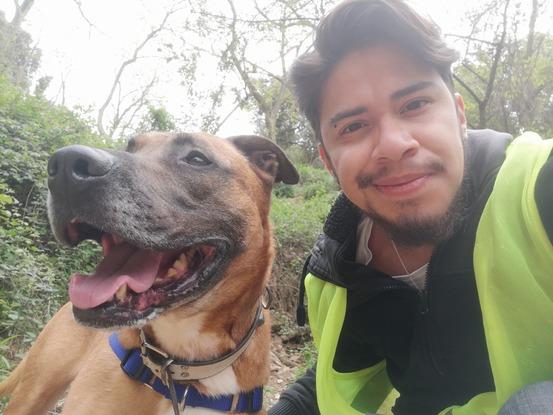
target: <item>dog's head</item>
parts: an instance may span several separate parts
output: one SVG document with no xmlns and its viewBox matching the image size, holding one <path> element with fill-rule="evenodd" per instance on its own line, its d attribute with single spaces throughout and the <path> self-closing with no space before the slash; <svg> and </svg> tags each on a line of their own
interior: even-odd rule
<svg viewBox="0 0 553 415">
<path fill-rule="evenodd" d="M 252 288 L 260 294 L 273 255 L 268 215 L 271 189 L 275 182 L 298 183 L 298 174 L 281 149 L 269 140 L 256 136 L 240 136 L 222 139 L 203 134 L 150 133 L 130 139 L 126 151 L 103 150 L 81 146 L 71 146 L 60 149 L 51 157 L 48 168 L 50 193 L 48 203 L 49 219 L 56 238 L 63 243 L 73 246 L 88 238 L 102 244 L 104 258 L 91 275 L 76 274 L 71 277 L 69 292 L 76 318 L 83 324 L 98 327 L 111 327 L 141 325 L 163 312 L 196 302 L 225 279 L 244 271 L 234 269 L 238 263 L 251 268 L 247 272 L 262 273 Z"/>
</svg>

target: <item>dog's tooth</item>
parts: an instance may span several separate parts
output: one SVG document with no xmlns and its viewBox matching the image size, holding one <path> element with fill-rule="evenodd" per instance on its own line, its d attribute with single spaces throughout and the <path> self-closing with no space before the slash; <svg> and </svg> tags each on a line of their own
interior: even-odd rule
<svg viewBox="0 0 553 415">
<path fill-rule="evenodd" d="M 184 265 L 186 270 L 188 267 L 188 263 L 189 259 L 185 253 L 182 253 L 179 258 L 179 259 Z"/>
<path fill-rule="evenodd" d="M 172 277 L 177 275 L 177 271 L 176 269 L 171 267 L 168 271 L 167 274 L 168 277 Z"/>
<path fill-rule="evenodd" d="M 175 261 L 173 265 L 173 267 L 179 271 L 184 271 L 186 270 L 188 265 L 188 261 L 185 255 L 183 254 L 182 253 L 178 260 Z"/>
<path fill-rule="evenodd" d="M 117 299 L 122 300 L 123 300 L 126 298 L 127 294 L 127 290 L 128 288 L 126 283 L 124 284 L 118 288 L 115 295 Z"/>
</svg>

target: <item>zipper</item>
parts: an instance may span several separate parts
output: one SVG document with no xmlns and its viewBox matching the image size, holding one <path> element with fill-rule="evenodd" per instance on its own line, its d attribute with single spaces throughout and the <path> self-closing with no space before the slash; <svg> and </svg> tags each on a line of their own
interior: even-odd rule
<svg viewBox="0 0 553 415">
<path fill-rule="evenodd" d="M 422 315 L 427 315 L 429 311 L 428 298 L 427 291 L 426 282 L 425 280 L 425 285 L 422 292 L 420 294 L 420 302 L 421 300 L 420 313 Z M 428 279 L 428 272 L 426 278 Z"/>
<path fill-rule="evenodd" d="M 435 355 L 431 336 L 430 335 L 430 315 L 429 302 L 430 278 L 433 273 L 431 271 L 436 257 L 439 251 L 439 248 L 437 248 L 432 254 L 428 264 L 423 290 L 420 294 L 420 313 L 422 317 L 424 329 L 424 336 L 427 346 L 429 356 L 433 367 L 440 376 L 444 376 L 444 372 L 437 360 Z"/>
</svg>

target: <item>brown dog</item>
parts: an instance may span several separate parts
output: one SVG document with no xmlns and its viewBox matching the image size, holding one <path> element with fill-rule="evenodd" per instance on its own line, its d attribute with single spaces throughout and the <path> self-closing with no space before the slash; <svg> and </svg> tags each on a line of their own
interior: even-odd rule
<svg viewBox="0 0 553 415">
<path fill-rule="evenodd" d="M 46 414 L 69 387 L 62 413 L 71 415 L 106 414 L 162 414 L 264 413 L 260 406 L 260 386 L 267 382 L 269 371 L 270 328 L 261 304 L 274 256 L 271 229 L 268 217 L 271 190 L 274 182 L 297 183 L 298 174 L 280 148 L 270 141 L 256 136 L 239 136 L 224 140 L 204 134 L 173 134 L 151 133 L 130 140 L 126 151 L 108 151 L 79 146 L 66 147 L 55 153 L 49 163 L 49 217 L 55 236 L 63 243 L 74 245 L 85 239 L 97 240 L 104 249 L 104 258 L 91 275 L 75 274 L 71 279 L 69 291 L 72 304 L 65 305 L 46 326 L 23 361 L 0 386 L 0 395 L 12 394 L 5 415 Z M 107 331 L 96 328 L 117 330 L 117 340 Z M 164 393 L 169 399 L 151 389 L 150 385 Z"/>
</svg>

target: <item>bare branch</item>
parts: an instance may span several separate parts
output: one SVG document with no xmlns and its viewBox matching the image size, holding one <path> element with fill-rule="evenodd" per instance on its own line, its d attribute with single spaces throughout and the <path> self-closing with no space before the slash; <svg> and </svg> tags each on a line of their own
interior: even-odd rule
<svg viewBox="0 0 553 415">
<path fill-rule="evenodd" d="M 254 85 L 251 78 L 244 68 L 241 60 L 236 56 L 236 49 L 238 45 L 238 37 L 236 31 L 236 11 L 233 0 L 227 0 L 227 2 L 231 8 L 234 19 L 230 27 L 232 36 L 232 40 L 226 52 L 229 52 L 230 58 L 235 68 L 239 74 L 248 91 L 258 103 L 261 109 L 265 112 L 269 109 L 268 104 L 264 97 Z"/>
<path fill-rule="evenodd" d="M 219 130 L 238 108 L 240 108 L 240 102 L 238 102 L 216 126 L 214 126 L 213 132 L 216 136 L 217 135 Z"/>
<path fill-rule="evenodd" d="M 448 34 L 444 34 L 444 37 L 452 37 L 466 40 L 473 41 L 480 43 L 487 44 L 491 46 L 496 46 L 496 42 L 486 40 L 473 37 L 474 36 L 468 35 Z"/>
<path fill-rule="evenodd" d="M 483 76 L 478 73 L 465 61 L 463 61 L 462 66 L 472 74 L 479 80 L 483 83 L 485 84 L 487 81 Z"/>
<path fill-rule="evenodd" d="M 497 42 L 495 51 L 490 72 L 489 80 L 487 86 L 484 98 L 482 103 L 487 103 L 489 100 L 492 93 L 495 80 L 497 73 L 498 67 L 503 50 L 505 46 L 507 31 L 508 8 L 509 6 L 510 0 L 506 0 L 503 15 L 503 28 L 499 42 Z"/>
<path fill-rule="evenodd" d="M 526 54 L 526 58 L 529 58 L 533 53 L 534 42 L 535 32 L 535 26 L 540 6 L 538 0 L 532 0 L 532 10 L 529 23 L 529 32 L 528 36 Z"/>
<path fill-rule="evenodd" d="M 137 114 L 147 103 L 148 99 L 147 98 L 153 86 L 159 81 L 155 75 L 145 88 L 143 88 L 140 95 L 133 101 L 122 111 L 118 121 L 119 122 L 112 132 L 112 135 L 118 127 L 121 135 L 124 136 L 126 131 L 129 129 Z M 123 125 L 122 122 L 127 117 L 125 123 Z M 127 116 L 130 113 L 128 117 Z"/>
<path fill-rule="evenodd" d="M 85 20 L 89 27 L 89 36 L 92 29 L 93 28 L 99 31 L 99 30 L 96 25 L 91 22 L 83 11 L 82 4 L 81 0 L 73 0 L 74 3 L 77 7 L 82 18 Z"/>
<path fill-rule="evenodd" d="M 132 55 L 132 57 L 124 61 L 121 65 L 115 77 L 111 88 L 107 98 L 99 110 L 97 120 L 97 127 L 100 134 L 106 135 L 106 132 L 103 126 L 103 122 L 104 114 L 112 99 L 115 91 L 127 66 L 137 61 L 140 51 L 154 38 L 164 29 L 168 19 L 175 11 L 175 9 L 170 9 L 165 15 L 160 25 L 151 31 L 139 45 L 135 49 Z M 111 133 L 113 134 L 113 129 Z"/>
<path fill-rule="evenodd" d="M 471 89 L 458 75 L 454 74 L 453 73 L 453 78 L 471 95 L 476 102 L 480 105 L 482 101 L 481 100 L 474 90 Z"/>
</svg>

